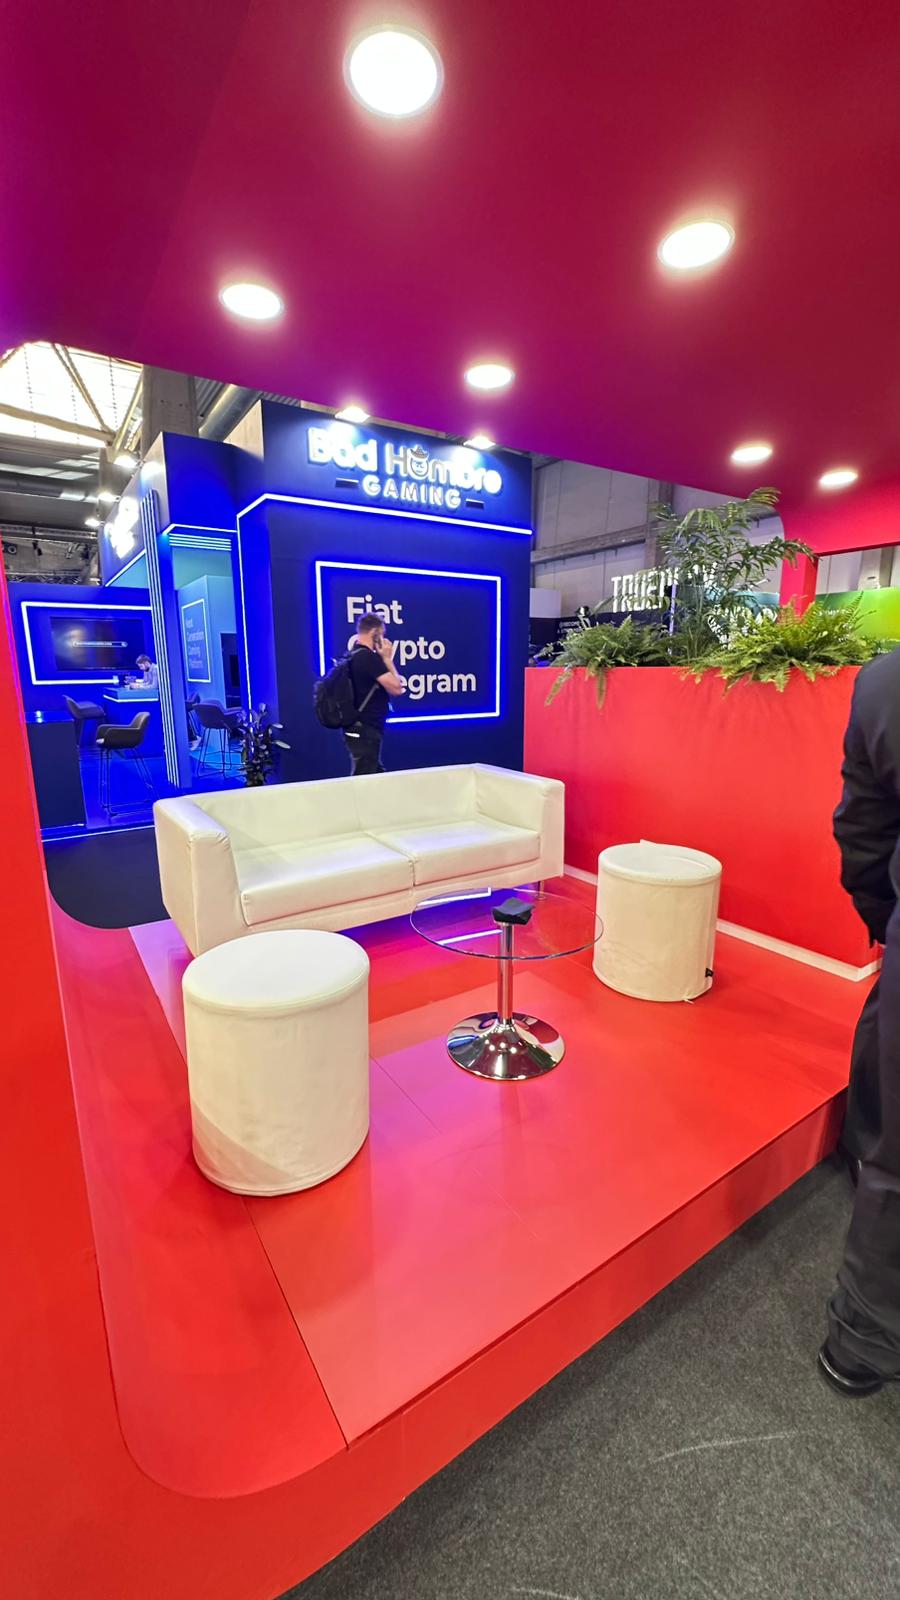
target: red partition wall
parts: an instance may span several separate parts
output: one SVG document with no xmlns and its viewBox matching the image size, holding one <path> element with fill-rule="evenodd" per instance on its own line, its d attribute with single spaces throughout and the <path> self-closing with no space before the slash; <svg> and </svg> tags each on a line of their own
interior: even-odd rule
<svg viewBox="0 0 900 1600">
<path fill-rule="evenodd" d="M 732 923 L 857 967 L 872 959 L 867 934 L 840 886 L 838 857 L 831 830 L 831 816 L 840 793 L 841 750 L 856 668 L 810 683 L 796 674 L 782 695 L 771 685 L 743 684 L 724 694 L 721 679 L 710 674 L 697 681 L 672 668 L 616 669 L 608 674 L 605 701 L 599 708 L 595 682 L 579 670 L 549 707 L 545 701 L 557 674 L 551 669 L 531 668 L 526 675 L 526 769 L 562 779 L 566 785 L 566 863 L 594 874 L 599 851 L 611 844 L 644 838 L 707 850 L 723 862 L 721 917 Z"/>
<path fill-rule="evenodd" d="M 816 597 L 817 558 L 828 554 L 900 544 L 900 484 L 890 483 L 872 488 L 856 488 L 848 494 L 822 491 L 809 503 L 784 508 L 783 515 L 786 536 L 809 544 L 814 553 L 813 560 L 802 556 L 795 565 L 783 563 L 780 597 L 783 603 L 793 602 L 801 611 Z"/>
</svg>

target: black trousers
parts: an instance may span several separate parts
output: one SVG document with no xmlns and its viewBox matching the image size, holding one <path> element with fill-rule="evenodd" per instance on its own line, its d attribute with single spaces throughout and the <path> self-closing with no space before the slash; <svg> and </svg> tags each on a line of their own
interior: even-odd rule
<svg viewBox="0 0 900 1600">
<path fill-rule="evenodd" d="M 881 997 L 881 981 L 879 977 L 868 995 L 859 1018 L 852 1047 L 850 1080 L 842 1143 L 849 1155 L 863 1162 L 877 1144 L 882 1125 L 880 1075 L 879 1020 Z"/>
<path fill-rule="evenodd" d="M 344 731 L 344 740 L 351 759 L 351 772 L 352 776 L 380 773 L 385 770 L 381 762 L 381 751 L 383 735 L 380 730 L 363 723 L 359 723 Z"/>
<path fill-rule="evenodd" d="M 849 1367 L 861 1364 L 887 1376 L 900 1373 L 900 911 L 895 911 L 888 926 L 881 977 L 863 1007 L 854 1042 L 850 1091 L 844 1141 L 848 1151 L 862 1159 L 860 1177 L 837 1288 L 829 1306 L 829 1344 L 836 1359 Z"/>
</svg>

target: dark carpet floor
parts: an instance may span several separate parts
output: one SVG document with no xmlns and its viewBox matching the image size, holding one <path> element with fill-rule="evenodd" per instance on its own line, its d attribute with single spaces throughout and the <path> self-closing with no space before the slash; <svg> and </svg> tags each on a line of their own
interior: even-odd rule
<svg viewBox="0 0 900 1600">
<path fill-rule="evenodd" d="M 828 1165 L 816 1170 L 491 1432 L 338 1560 L 289 1594 L 292 1600 L 659 1600 L 897 1600 L 900 1595 L 900 1385 L 864 1402 L 833 1396 L 816 1375 L 813 1358 L 823 1333 L 822 1314 L 850 1214 L 845 1179 Z"/>
<path fill-rule="evenodd" d="M 167 915 L 162 903 L 154 831 L 151 825 L 63 840 L 45 841 L 44 848 L 50 891 L 58 905 L 75 919 L 94 927 L 120 928 L 162 919 Z"/>
</svg>

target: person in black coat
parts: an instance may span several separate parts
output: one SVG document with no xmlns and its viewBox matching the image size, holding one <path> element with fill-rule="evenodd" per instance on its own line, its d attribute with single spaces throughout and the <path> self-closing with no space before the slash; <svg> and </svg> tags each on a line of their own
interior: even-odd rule
<svg viewBox="0 0 900 1600">
<path fill-rule="evenodd" d="M 874 941 L 884 946 L 882 972 L 864 1005 L 854 1041 L 843 1148 L 857 1185 L 855 1203 L 836 1290 L 828 1307 L 828 1335 L 819 1355 L 820 1370 L 833 1387 L 846 1394 L 869 1395 L 900 1374 L 900 908 L 900 648 L 869 663 L 858 675 L 845 741 L 842 797 L 834 816 L 834 831 L 842 856 L 841 880 Z"/>
</svg>

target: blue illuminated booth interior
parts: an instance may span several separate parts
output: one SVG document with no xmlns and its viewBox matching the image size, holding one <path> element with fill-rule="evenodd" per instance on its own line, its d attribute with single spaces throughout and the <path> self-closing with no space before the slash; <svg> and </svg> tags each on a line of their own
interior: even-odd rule
<svg viewBox="0 0 900 1600">
<path fill-rule="evenodd" d="M 123 494 L 100 536 L 102 586 L 93 590 L 17 585 L 12 592 L 15 631 L 44 829 L 148 820 L 153 798 L 242 782 L 233 713 L 263 704 L 286 730 L 278 777 L 285 781 L 342 775 L 348 769 L 343 740 L 320 725 L 313 710 L 313 683 L 346 651 L 360 615 L 373 610 L 383 617 L 407 691 L 388 722 L 384 764 L 395 769 L 478 760 L 521 769 L 531 536 L 531 464 L 527 458 L 499 451 L 485 454 L 432 436 L 372 425 L 359 427 L 307 409 L 261 400 L 244 420 L 233 443 L 162 433 Z M 97 758 L 97 712 L 107 724 L 142 725 L 140 774 L 113 761 L 114 809 L 105 803 Z M 196 710 L 198 702 L 232 714 L 230 725 L 211 744 Z M 158 684 L 135 683 L 137 657 L 147 655 L 157 666 Z"/>
</svg>

